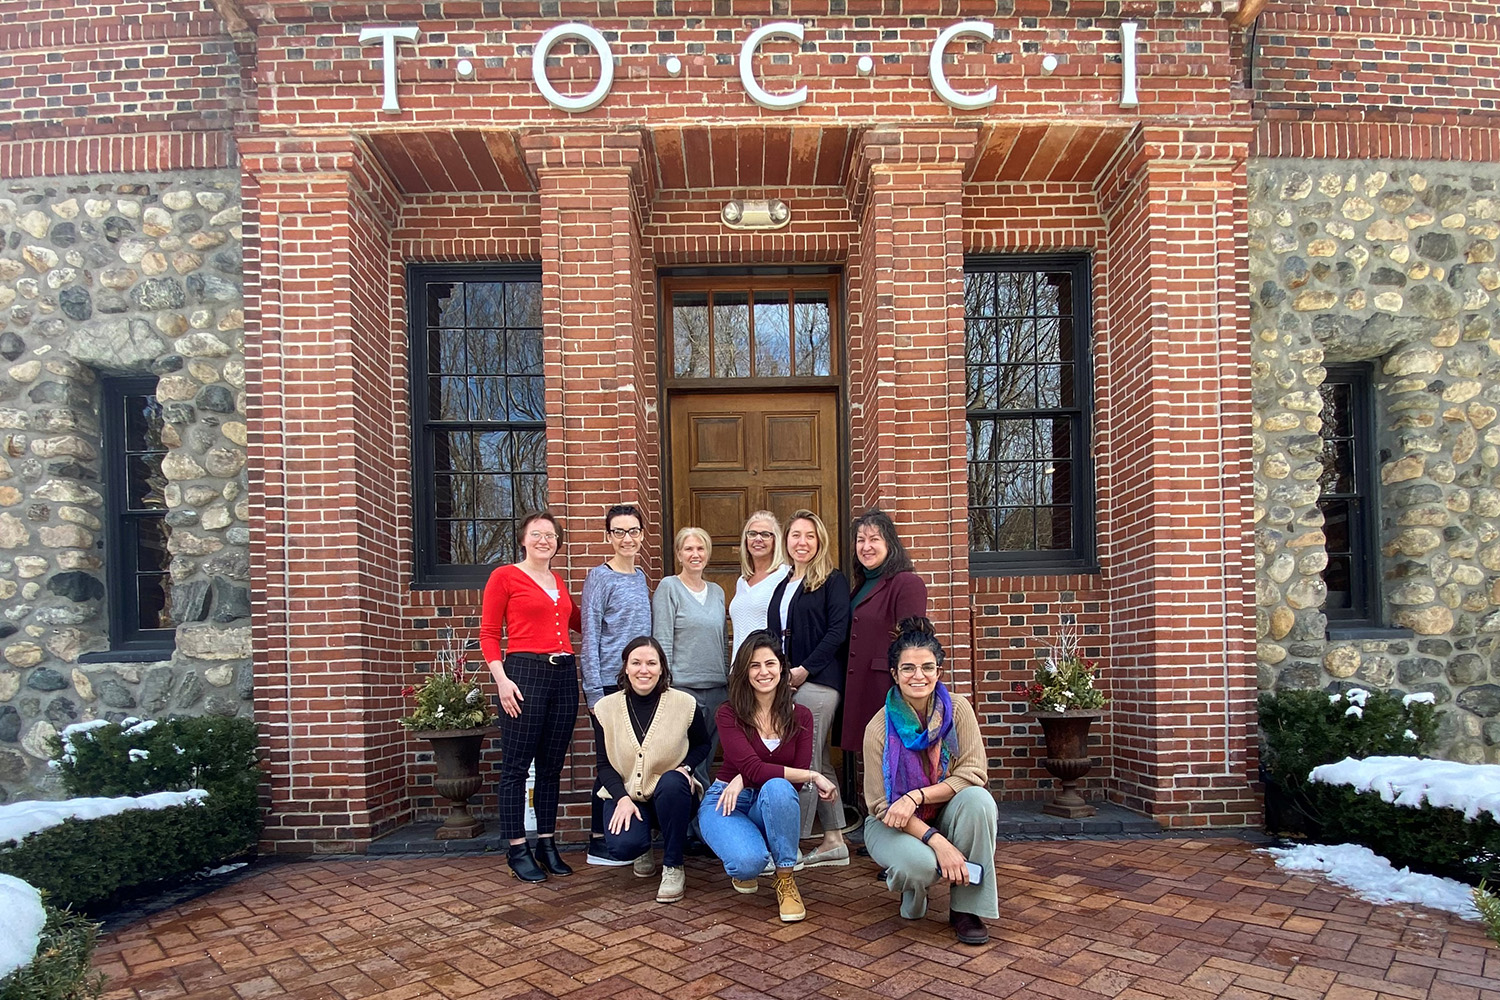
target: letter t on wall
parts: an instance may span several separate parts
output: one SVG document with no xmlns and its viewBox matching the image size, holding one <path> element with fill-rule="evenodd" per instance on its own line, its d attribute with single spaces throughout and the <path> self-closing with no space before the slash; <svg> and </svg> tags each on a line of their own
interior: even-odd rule
<svg viewBox="0 0 1500 1000">
<path fill-rule="evenodd" d="M 400 112 L 396 83 L 396 42 L 402 40 L 415 43 L 419 34 L 419 28 L 415 26 L 391 26 L 389 27 L 367 27 L 362 29 L 359 36 L 359 42 L 363 45 L 378 40 L 382 41 L 383 101 L 381 110 L 388 112 Z"/>
</svg>

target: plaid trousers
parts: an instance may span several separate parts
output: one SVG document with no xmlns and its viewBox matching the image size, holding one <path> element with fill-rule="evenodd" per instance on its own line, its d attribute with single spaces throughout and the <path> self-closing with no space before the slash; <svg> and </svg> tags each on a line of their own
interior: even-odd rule
<svg viewBox="0 0 1500 1000">
<path fill-rule="evenodd" d="M 535 659 L 509 655 L 504 662 L 506 676 L 517 684 L 521 694 L 520 713 L 516 719 L 500 712 L 500 743 L 503 755 L 497 789 L 499 821 L 502 836 L 512 840 L 524 836 L 525 783 L 532 762 L 536 764 L 534 800 L 538 833 L 555 833 L 562 769 L 573 738 L 579 699 L 577 668 L 546 664 Z"/>
</svg>

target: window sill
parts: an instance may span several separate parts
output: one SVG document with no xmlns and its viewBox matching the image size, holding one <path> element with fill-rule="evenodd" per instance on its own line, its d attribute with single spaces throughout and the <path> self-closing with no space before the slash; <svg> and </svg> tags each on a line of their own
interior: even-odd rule
<svg viewBox="0 0 1500 1000">
<path fill-rule="evenodd" d="M 1401 627 L 1387 627 L 1367 625 L 1355 625 L 1339 626 L 1329 625 L 1326 630 L 1327 639 L 1331 641 L 1375 640 L 1391 640 L 1413 638 L 1415 634 L 1412 629 Z"/>
<path fill-rule="evenodd" d="M 133 663 L 166 661 L 171 659 L 175 651 L 175 645 L 144 649 L 133 649 L 111 650 L 88 653 L 79 656 L 77 662 L 83 664 L 106 663 Z"/>
</svg>

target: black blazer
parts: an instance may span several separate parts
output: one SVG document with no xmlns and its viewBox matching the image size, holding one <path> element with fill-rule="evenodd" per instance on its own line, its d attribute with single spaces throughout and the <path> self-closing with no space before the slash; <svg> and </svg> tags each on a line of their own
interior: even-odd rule
<svg viewBox="0 0 1500 1000">
<path fill-rule="evenodd" d="M 768 611 L 768 627 L 773 634 L 780 636 L 789 667 L 800 666 L 808 670 L 808 681 L 843 692 L 846 669 L 847 643 L 851 613 L 849 585 L 845 576 L 835 568 L 819 589 L 810 593 L 800 588 L 791 601 L 786 624 L 780 621 L 782 600 L 791 577 L 784 578 L 774 591 Z"/>
</svg>

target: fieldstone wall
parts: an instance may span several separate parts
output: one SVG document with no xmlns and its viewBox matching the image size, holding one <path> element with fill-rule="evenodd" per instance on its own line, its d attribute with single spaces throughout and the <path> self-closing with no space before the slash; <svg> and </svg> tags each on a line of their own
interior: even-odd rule
<svg viewBox="0 0 1500 1000">
<path fill-rule="evenodd" d="M 1295 160 L 1265 160 L 1251 166 L 1249 220 L 1260 688 L 1264 690 L 1358 685 L 1433 693 L 1442 709 L 1442 753 L 1457 761 L 1500 763 L 1500 422 L 1500 330 L 1496 330 L 1496 244 L 1500 237 L 1500 168 L 1494 165 Z M 1413 633 L 1335 642 L 1326 639 L 1321 573 L 1327 562 L 1317 497 L 1322 454 L 1320 386 L 1328 363 L 1373 361 L 1380 458 L 1380 558 L 1387 623 Z"/>
<path fill-rule="evenodd" d="M 0 658 L 0 800 L 45 796 L 58 790 L 44 765 L 46 737 L 69 723 L 90 719 L 251 712 L 248 498 L 246 494 L 241 229 L 238 173 L 230 169 L 148 177 L 43 178 L 0 186 Z M 78 662 L 81 656 L 108 650 L 101 451 L 99 374 L 159 375 L 157 394 L 164 407 L 172 612 L 178 624 L 176 652 L 165 662 Z"/>
</svg>

